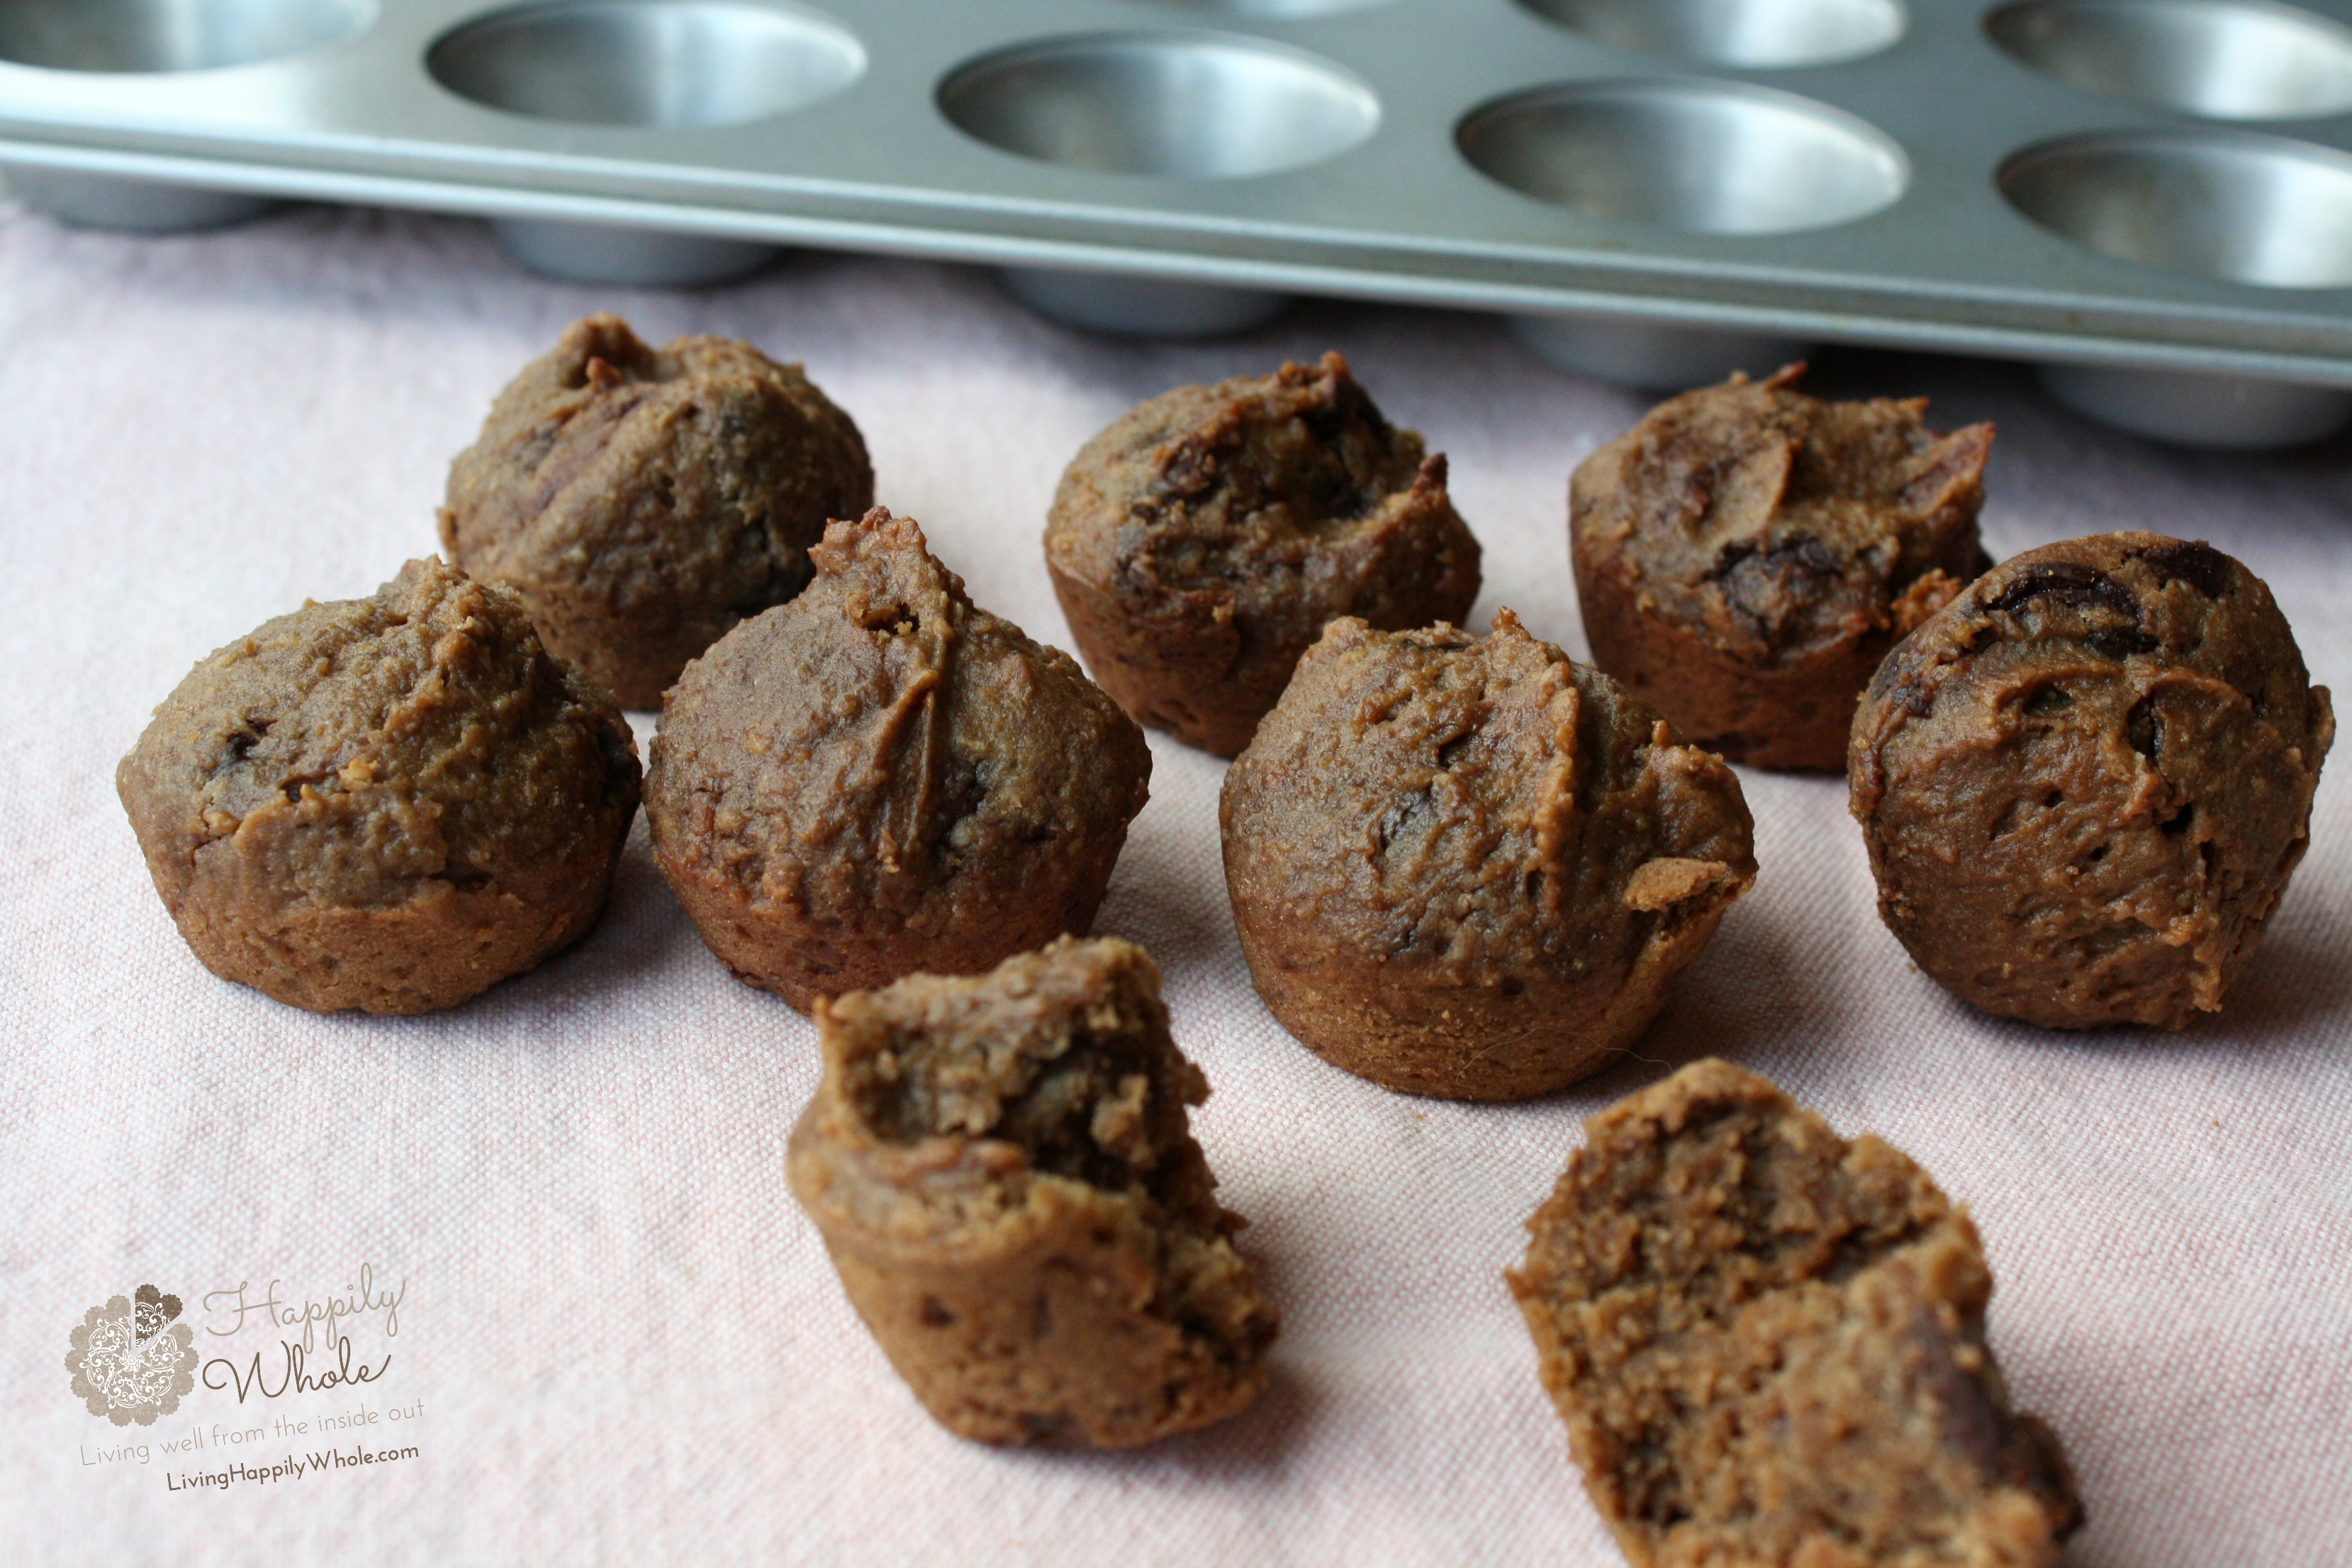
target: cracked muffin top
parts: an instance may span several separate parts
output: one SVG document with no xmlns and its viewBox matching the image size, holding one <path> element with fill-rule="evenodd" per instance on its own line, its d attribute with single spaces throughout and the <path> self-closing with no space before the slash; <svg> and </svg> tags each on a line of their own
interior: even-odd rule
<svg viewBox="0 0 2352 1568">
<path fill-rule="evenodd" d="M 971 973 L 1089 921 L 1132 817 L 1146 801 L 1151 758 L 1140 731 L 1068 658 L 968 600 L 961 581 L 930 554 L 919 524 L 877 508 L 857 521 L 835 522 L 812 554 L 817 575 L 802 596 L 740 626 L 688 668 L 669 696 L 653 750 L 646 801 L 657 860 L 714 947 L 740 973 L 805 1007 L 817 996 L 882 984 L 908 972 Z"/>
<path fill-rule="evenodd" d="M 1721 655 L 1757 666 L 1800 662 L 1828 647 L 1895 627 L 1900 602 L 1939 571 L 1958 588 L 1985 569 L 1976 525 L 1993 427 L 1979 424 L 1945 436 L 1925 426 L 1926 399 L 1826 402 L 1795 390 L 1805 368 L 1796 364 L 1756 384 L 1742 376 L 1671 399 L 1580 466 L 1572 484 L 1572 511 L 1579 560 L 1607 561 L 1647 598 L 1651 612 L 1672 619 Z"/>
</svg>

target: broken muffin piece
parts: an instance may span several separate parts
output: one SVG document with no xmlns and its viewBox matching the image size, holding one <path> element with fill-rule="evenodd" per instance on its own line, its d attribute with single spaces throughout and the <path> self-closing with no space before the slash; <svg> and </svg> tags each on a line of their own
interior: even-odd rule
<svg viewBox="0 0 2352 1568">
<path fill-rule="evenodd" d="M 1507 1277 L 1525 1315 L 1590 1495 L 1635 1568 L 1946 1568 L 2050 1565 L 2082 1517 L 2062 1448 L 2049 1427 L 2012 1409 L 1984 1331 L 1992 1280 L 1974 1226 L 1909 1157 L 1871 1135 L 1847 1142 L 1765 1079 L 1717 1059 L 1702 1060 L 1588 1120 L 1588 1141 L 1528 1226 L 1532 1240 L 1523 1268 Z"/>
<path fill-rule="evenodd" d="M 1279 1321 L 1228 1237 L 1245 1223 L 1213 1201 L 1214 1180 L 1188 1127 L 1187 1107 L 1206 1100 L 1207 1080 L 1171 1041 L 1157 969 L 1143 950 L 1123 941 L 1063 939 L 974 978 L 911 975 L 881 991 L 845 994 L 817 1007 L 825 1076 L 789 1142 L 792 1188 L 821 1232 L 852 1303 L 917 1397 L 949 1429 L 988 1443 L 1127 1447 L 1217 1420 L 1247 1406 L 1265 1383 L 1264 1355 Z"/>
</svg>

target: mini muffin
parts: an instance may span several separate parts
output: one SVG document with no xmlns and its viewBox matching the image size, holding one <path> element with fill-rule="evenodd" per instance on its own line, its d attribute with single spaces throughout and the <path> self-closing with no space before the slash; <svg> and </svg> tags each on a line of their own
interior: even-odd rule
<svg viewBox="0 0 2352 1568">
<path fill-rule="evenodd" d="M 1532 1240 L 1523 1268 L 1509 1276 L 1590 1495 L 1634 1568 L 1841 1568 L 1865 1564 L 2052 1568 L 2082 1515 L 2057 1436 L 2034 1417 L 2013 1411 L 1985 1333 L 1992 1280 L 1975 1227 L 1910 1158 L 1873 1136 L 1846 1142 L 1763 1079 L 1709 1058 L 1590 1118 L 1586 1143 L 1528 1226 Z"/>
<path fill-rule="evenodd" d="M 684 337 L 656 352 L 614 315 L 595 315 L 572 324 L 551 353 L 526 367 L 498 398 L 476 445 L 454 460 L 439 525 L 444 546 L 467 572 L 520 593 L 548 647 L 607 686 L 627 708 L 654 709 L 682 667 L 740 621 L 794 596 L 810 578 L 807 552 L 831 519 L 860 516 L 873 502 L 873 473 L 857 427 L 792 364 L 776 364 L 745 343 L 712 337 Z"/>
<path fill-rule="evenodd" d="M 1446 626 L 1391 635 L 1348 617 L 1331 624 L 1223 783 L 1221 812 L 1225 873 L 1241 943 L 1259 995 L 1297 1038 L 1336 1065 L 1398 1091 L 1448 1098 L 1509 1100 L 1554 1091 L 1595 1070 L 1643 1032 L 1754 872 L 1751 821 L 1736 777 L 1718 757 L 1679 742 L 1668 724 L 1613 681 L 1529 636 L 1507 609 L 1484 640 Z"/>
<path fill-rule="evenodd" d="M 1762 767 L 1840 770 L 1856 700 L 1892 644 L 1987 567 L 1976 524 L 1993 427 L 1979 424 L 1945 437 L 1925 426 L 1925 399 L 1827 403 L 1795 391 L 1801 364 L 1754 384 L 1744 377 L 1671 399 L 1578 467 L 1570 484 L 1571 552 L 1586 633 L 1597 665 L 1654 704 L 1694 743 Z"/>
<path fill-rule="evenodd" d="M 929 553 L 919 525 L 877 508 L 856 522 L 835 522 L 812 553 L 816 576 L 803 595 L 740 626 L 688 668 L 669 695 L 652 751 L 646 802 L 656 861 L 711 949 L 742 979 L 807 1012 L 819 997 L 885 984 L 906 973 L 971 973 L 1090 924 L 1149 781 L 1150 755 L 1141 731 L 1068 658 L 969 602 L 961 581 Z"/>
<path fill-rule="evenodd" d="M 1171 1041 L 1157 970 L 1143 951 L 1121 941 L 1064 941 L 974 978 L 908 977 L 887 988 L 819 1004 L 824 1079 L 791 1137 L 787 1164 L 792 1188 L 821 1232 L 851 1301 L 909 1388 L 941 1424 L 961 1436 L 998 1444 L 1127 1447 L 1220 1419 L 1247 1405 L 1261 1389 L 1278 1318 L 1228 1237 L 1245 1223 L 1213 1201 L 1214 1184 L 1185 1110 L 1208 1097 L 1207 1080 Z"/>
<path fill-rule="evenodd" d="M 1913 633 L 1876 675 L 1853 724 L 1850 805 L 1864 832 L 1883 917 L 1921 968 L 1957 996 L 1988 1012 L 2055 1028 L 2132 1023 L 2175 1030 L 2221 1005 L 2231 979 L 2252 952 L 2306 846 L 2313 795 L 2335 729 L 2328 690 L 2312 685 L 2293 634 L 2265 585 L 2238 563 L 2204 544 L 2125 531 L 2052 544 L 2007 561 Z"/>
<path fill-rule="evenodd" d="M 640 771 L 631 734 L 607 694 L 548 655 L 517 597 L 429 559 L 413 562 L 371 598 L 307 606 L 268 622 L 199 663 L 160 708 L 117 773 L 118 790 L 163 901 L 195 955 L 216 973 L 309 1010 L 408 1014 L 452 1006 L 574 942 L 596 922 L 638 802 Z"/>
<path fill-rule="evenodd" d="M 1426 455 L 1419 434 L 1390 426 L 1336 353 L 1311 367 L 1286 363 L 1275 375 L 1178 388 L 1140 405 L 1087 443 L 1063 476 L 1045 535 L 1048 568 L 1073 636 L 1093 675 L 1136 720 L 1223 757 L 1237 754 L 1287 684 L 1297 660 L 1332 617 L 1352 615 L 1380 628 L 1402 629 L 1465 617 L 1478 593 L 1480 548 L 1447 499 L 1445 458 Z"/>
</svg>

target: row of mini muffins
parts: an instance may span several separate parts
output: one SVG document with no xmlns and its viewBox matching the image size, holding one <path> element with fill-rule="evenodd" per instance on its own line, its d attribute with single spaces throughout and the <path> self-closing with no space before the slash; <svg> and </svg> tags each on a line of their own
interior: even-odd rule
<svg viewBox="0 0 2352 1568">
<path fill-rule="evenodd" d="M 1963 1562 L 2047 1568 L 2083 1516 L 2062 1446 L 2047 1426 L 2011 1406 L 1984 1328 L 1992 1279 L 1975 1226 L 1915 1162 L 1872 1136 L 1848 1141 L 1756 1075 L 1707 1059 L 1597 1114 L 1551 1195 L 1528 1220 L 1526 1260 L 1507 1277 L 1591 1500 L 1633 1563 Z M 1130 942 L 1064 939 L 974 976 L 919 974 L 816 1004 L 824 1077 L 790 1137 L 785 1170 L 858 1315 L 921 1405 L 950 1432 L 994 1444 L 1122 1448 L 1231 1416 L 1261 1393 L 1279 1322 L 1188 1121 L 1211 1086 L 1171 1039 L 1155 965 Z"/>
<path fill-rule="evenodd" d="M 1728 904 L 1753 881 L 1752 828 L 1735 775 L 1607 679 L 1528 636 L 1507 613 L 1486 639 L 1446 627 L 1384 634 L 1346 616 L 1327 627 L 1224 785 L 1224 842 L 1235 916 L 1260 991 L 1301 1040 L 1391 1089 L 1470 1099 L 1520 1099 L 1572 1082 L 1642 1031 Z M 306 606 L 214 654 L 168 699 L 120 769 L 117 783 L 163 898 L 195 952 L 215 971 L 304 1007 L 404 1013 L 453 1005 L 576 940 L 596 918 L 641 789 L 634 743 L 609 694 L 544 650 L 518 595 L 433 560 L 413 563 L 370 600 Z M 1092 923 L 1152 765 L 1141 729 L 1068 658 L 971 603 L 913 521 L 879 510 L 828 528 L 804 591 L 721 637 L 668 689 L 642 788 L 656 863 L 709 946 L 737 975 L 807 1012 L 820 999 L 917 973 L 971 973 Z"/>
<path fill-rule="evenodd" d="M 1595 664 L 1656 706 L 1689 742 L 1759 766 L 1842 770 L 1854 700 L 1890 647 L 1989 565 L 1976 528 L 1991 426 L 1939 434 L 1926 426 L 1924 399 L 1827 403 L 1796 390 L 1801 366 L 1754 384 L 1742 378 L 1672 399 L 1579 467 L 1570 488 L 1572 560 Z M 1481 588 L 1480 547 L 1448 496 L 1446 458 L 1385 418 L 1339 354 L 1262 375 L 1181 387 L 1144 402 L 1086 444 L 1061 478 L 1045 528 L 1045 564 L 1080 654 L 1095 679 L 1137 721 L 1226 758 L 1241 752 L 1326 624 L 1347 616 L 1390 632 L 1465 621 Z M 451 562 L 520 595 L 548 647 L 638 709 L 653 709 L 686 664 L 738 623 L 799 593 L 827 521 L 859 516 L 873 503 L 874 477 L 856 423 L 793 366 L 731 340 L 690 336 L 654 350 L 616 316 L 578 321 L 499 395 L 478 441 L 454 462 L 439 528 Z"/>
<path fill-rule="evenodd" d="M 1146 403 L 1088 444 L 1065 475 L 1045 534 L 1047 564 L 1087 665 L 1136 718 L 1238 761 L 1224 784 L 1224 849 L 1238 927 L 1258 990 L 1293 1034 L 1349 1069 L 1412 1092 L 1509 1098 L 1559 1087 L 1633 1037 L 1754 868 L 1737 784 L 1710 754 L 1770 768 L 1846 772 L 1888 925 L 1927 974 L 1977 1007 L 2049 1026 L 2182 1026 L 2220 1006 L 2300 861 L 2334 719 L 2265 584 L 2206 544 L 2129 531 L 2051 544 L 1994 567 L 1977 531 L 1992 428 L 1929 429 L 1924 399 L 1824 402 L 1799 391 L 1801 365 L 1675 396 L 1579 465 L 1570 482 L 1570 553 L 1595 671 L 1528 638 L 1507 609 L 1484 643 L 1452 630 L 1477 592 L 1476 546 L 1444 497 L 1444 461 L 1383 421 L 1335 355 L 1318 366 L 1177 390 Z"/>
<path fill-rule="evenodd" d="M 370 599 L 305 605 L 204 659 L 163 704 L 117 772 L 118 789 L 164 902 L 194 951 L 215 972 L 308 1009 L 404 1014 L 450 1007 L 576 942 L 598 918 L 642 791 L 657 863 L 710 947 L 738 975 L 805 1010 L 817 999 L 923 969 L 969 973 L 1091 923 L 1133 817 L 1145 802 L 1151 757 L 1141 731 L 1067 658 L 971 603 L 912 521 L 880 510 L 834 525 L 810 552 L 811 584 L 784 605 L 743 622 L 697 658 L 668 693 L 647 771 L 611 693 L 547 650 L 520 595 L 434 560 L 413 562 Z"/>
<path fill-rule="evenodd" d="M 1150 401 L 1089 444 L 1065 476 L 1046 552 L 1094 668 L 1138 715 L 1211 743 L 1251 741 L 1271 688 L 1288 710 L 1226 779 L 1223 817 L 1236 922 L 1259 989 L 1285 1023 L 1318 1051 L 1392 1089 L 1513 1099 L 1572 1082 L 1648 1022 L 1668 986 L 1753 876 L 1749 825 L 1738 782 L 1607 678 L 1537 642 L 1505 611 L 1491 638 L 1386 628 L 1339 610 L 1408 622 L 1476 594 L 1476 546 L 1444 495 L 1444 462 L 1391 426 L 1349 377 L 1344 362 L 1179 391 Z M 806 1008 L 817 997 L 917 968 L 973 970 L 1056 931 L 1084 929 L 1139 807 L 1150 755 L 1070 661 L 973 608 L 919 533 L 886 513 L 803 548 L 826 497 L 871 490 L 856 428 L 791 368 L 740 344 L 682 339 L 656 354 L 610 317 L 579 322 L 499 398 L 478 444 L 454 465 L 443 532 L 506 579 L 542 638 L 638 689 L 665 684 L 687 644 L 615 635 L 631 615 L 677 621 L 680 595 L 704 595 L 707 630 L 754 611 L 759 594 L 728 610 L 728 549 L 763 540 L 764 595 L 789 599 L 816 574 L 803 612 L 721 643 L 662 721 L 651 812 L 657 855 L 712 947 L 741 975 Z M 2070 623 L 2042 626 L 2081 604 L 2133 624 L 2091 636 L 2089 645 L 2131 648 L 2107 674 L 2133 690 L 2166 683 L 2173 730 L 2210 729 L 2248 713 L 2190 714 L 2180 697 L 2208 630 L 2184 609 L 2170 643 L 2141 629 L 2132 594 L 2202 595 L 2235 675 L 2259 667 L 2276 691 L 2231 745 L 2277 752 L 2290 787 L 2269 794 L 2220 764 L 2183 773 L 2212 748 L 2166 744 L 2149 701 L 2074 703 L 2063 684 L 2028 683 L 2028 715 L 2062 742 L 2098 750 L 2103 731 L 2128 730 L 2147 765 L 2052 793 L 2052 757 L 2067 751 L 1999 752 L 1975 790 L 2001 809 L 1974 887 L 1919 858 L 1953 861 L 1968 837 L 1904 835 L 1864 811 L 1887 919 L 1929 972 L 1972 1002 L 2053 1024 L 2176 1024 L 2215 1004 L 2285 884 L 2330 729 L 2289 635 L 2259 582 L 2202 545 L 2119 545 L 2114 574 L 2081 562 L 2011 563 L 2045 590 L 1957 597 L 1942 566 L 1923 564 L 1898 595 L 1906 551 L 1924 563 L 1975 545 L 1983 430 L 1938 437 L 1912 404 L 1825 405 L 1793 392 L 1789 376 L 1675 398 L 1578 472 L 1579 493 L 1608 499 L 1654 534 L 1699 521 L 1724 537 L 1710 592 L 1803 623 L 1801 586 L 1842 561 L 1867 564 L 1889 619 L 1853 609 L 1832 619 L 1853 639 L 1881 640 L 1940 600 L 1948 621 L 1990 604 L 1965 653 L 2000 632 L 2064 661 Z M 151 801 L 141 831 L 175 913 L 187 902 L 184 844 L 237 816 L 191 799 Z M 249 773 L 295 743 L 250 701 L 213 737 Z M 480 891 L 490 854 L 390 857 L 424 879 Z M 2159 849 L 2110 857 L 2168 789 Z M 442 1005 L 404 969 L 387 1010 Z M 478 991 L 501 943 L 476 942 L 477 961 L 447 994 Z M 2105 868 L 2064 910 L 2078 868 L 2061 849 Z M 1907 773 L 1868 809 L 1900 817 Z M 2018 907 L 2020 876 L 2037 872 L 2053 891 Z M 2019 801 L 2042 797 L 2034 831 L 2020 833 Z M 658 653 L 658 664 L 614 675 L 615 659 Z M 1594 506 L 1578 508 L 1580 571 Z"/>
</svg>

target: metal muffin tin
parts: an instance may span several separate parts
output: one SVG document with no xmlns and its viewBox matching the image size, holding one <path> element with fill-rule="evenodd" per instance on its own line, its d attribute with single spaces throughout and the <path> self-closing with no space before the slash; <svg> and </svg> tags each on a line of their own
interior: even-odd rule
<svg viewBox="0 0 2352 1568">
<path fill-rule="evenodd" d="M 1064 318 L 1111 331 L 1214 331 L 1246 325 L 1298 291 L 1497 310 L 1562 363 L 1640 384 L 1687 384 L 1827 339 L 2039 360 L 2057 394 L 2118 423 L 2173 439 L 2262 446 L 2323 435 L 2352 410 L 2352 0 L 0 0 L 0 160 L 24 200 L 82 222 L 162 229 L 229 221 L 286 196 L 481 213 L 530 266 L 594 280 L 685 284 L 751 270 L 788 244 L 992 262 L 1024 300 Z"/>
</svg>

